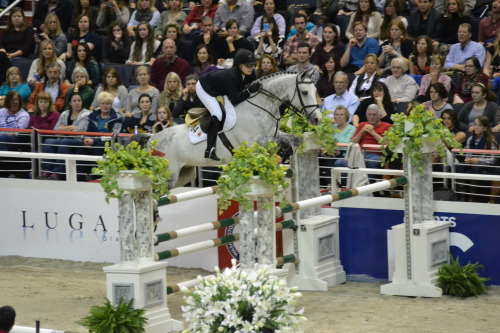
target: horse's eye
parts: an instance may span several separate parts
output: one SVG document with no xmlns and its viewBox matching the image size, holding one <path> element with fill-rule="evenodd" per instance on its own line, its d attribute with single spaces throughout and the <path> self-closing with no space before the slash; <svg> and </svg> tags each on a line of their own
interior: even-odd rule
<svg viewBox="0 0 500 333">
<path fill-rule="evenodd" d="M 308 95 L 308 91 L 306 90 L 307 91 L 302 91 L 303 96 L 304 95 Z"/>
</svg>

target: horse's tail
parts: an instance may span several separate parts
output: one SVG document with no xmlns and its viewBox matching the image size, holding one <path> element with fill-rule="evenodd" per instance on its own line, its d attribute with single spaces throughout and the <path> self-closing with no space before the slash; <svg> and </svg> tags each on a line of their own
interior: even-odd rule
<svg viewBox="0 0 500 333">
<path fill-rule="evenodd" d="M 136 141 L 134 142 L 138 142 L 141 147 L 144 148 L 147 144 L 151 136 L 151 134 L 141 133 L 139 134 L 135 134 L 130 137 L 129 138 L 126 142 L 125 145 L 126 146 L 130 143 Z"/>
</svg>

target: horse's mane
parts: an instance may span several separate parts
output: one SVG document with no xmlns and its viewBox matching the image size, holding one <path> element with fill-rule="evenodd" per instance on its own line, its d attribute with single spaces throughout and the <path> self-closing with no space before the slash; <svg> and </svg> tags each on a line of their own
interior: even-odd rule
<svg viewBox="0 0 500 333">
<path fill-rule="evenodd" d="M 278 77 L 284 76 L 287 75 L 296 75 L 300 73 L 292 72 L 277 72 L 275 73 L 269 74 L 260 78 L 257 79 L 257 81 L 262 82 Z"/>
</svg>

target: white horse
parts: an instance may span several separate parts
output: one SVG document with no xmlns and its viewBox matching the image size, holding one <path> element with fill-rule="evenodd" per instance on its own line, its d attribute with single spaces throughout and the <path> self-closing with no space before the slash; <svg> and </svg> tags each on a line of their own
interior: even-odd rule
<svg viewBox="0 0 500 333">
<path fill-rule="evenodd" d="M 225 133 L 233 147 L 238 147 L 244 140 L 250 144 L 254 142 L 264 142 L 268 140 L 279 142 L 285 140 L 289 142 L 294 150 L 301 144 L 298 137 L 280 132 L 279 129 L 281 116 L 279 110 L 279 106 L 284 103 L 294 108 L 296 112 L 306 116 L 312 125 L 318 124 L 322 116 L 317 104 L 315 86 L 307 74 L 276 73 L 259 79 L 262 85 L 261 90 L 235 107 L 237 118 L 235 126 Z M 218 137 L 217 142 L 217 155 L 221 158 L 220 162 L 204 158 L 206 143 L 202 142 L 195 144 L 191 143 L 188 136 L 189 129 L 186 124 L 171 127 L 149 137 L 149 141 L 158 140 L 155 150 L 159 151 L 169 162 L 172 175 L 170 182 L 170 188 L 182 186 L 196 179 L 196 166 L 214 166 L 227 163 L 232 159 L 232 152 L 227 149 Z M 132 136 L 132 140 L 142 141 L 144 134 Z"/>
</svg>

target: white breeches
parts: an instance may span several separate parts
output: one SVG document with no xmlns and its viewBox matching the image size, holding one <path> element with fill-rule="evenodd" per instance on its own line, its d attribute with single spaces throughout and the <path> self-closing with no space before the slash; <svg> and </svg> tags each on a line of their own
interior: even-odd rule
<svg viewBox="0 0 500 333">
<path fill-rule="evenodd" d="M 210 95 L 204 90 L 199 81 L 196 84 L 196 92 L 198 97 L 204 105 L 208 110 L 212 116 L 216 116 L 220 122 L 222 119 L 222 111 L 220 106 L 216 98 Z"/>
</svg>

